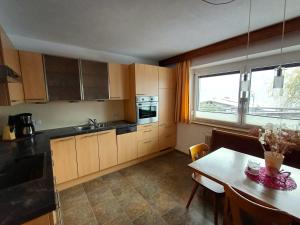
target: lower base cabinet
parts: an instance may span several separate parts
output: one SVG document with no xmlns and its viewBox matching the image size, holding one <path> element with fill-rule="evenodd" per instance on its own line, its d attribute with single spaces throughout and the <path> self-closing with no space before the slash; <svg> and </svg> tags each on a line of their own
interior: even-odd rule
<svg viewBox="0 0 300 225">
<path fill-rule="evenodd" d="M 77 159 L 78 175 L 80 177 L 88 175 L 92 173 L 98 172 L 100 169 L 99 161 L 99 157 L 98 142 L 97 133 L 91 133 L 93 134 L 89 134 L 79 135 L 75 136 L 76 144 Z"/>
<path fill-rule="evenodd" d="M 157 138 L 153 138 L 151 139 L 138 141 L 138 157 L 142 157 L 159 151 L 158 146 L 158 140 Z"/>
<path fill-rule="evenodd" d="M 116 130 L 112 130 L 108 131 L 98 132 L 98 141 L 100 160 L 100 170 L 103 170 L 114 166 L 118 164 L 118 154 L 117 143 Z"/>
<path fill-rule="evenodd" d="M 46 214 L 37 218 L 22 224 L 23 225 L 55 225 L 54 223 L 53 216 L 50 212 L 49 214 Z"/>
<path fill-rule="evenodd" d="M 124 163 L 135 159 L 138 157 L 137 144 L 137 132 L 130 132 L 132 133 L 120 134 L 122 135 L 117 135 L 118 153 L 118 164 Z"/>
<path fill-rule="evenodd" d="M 73 137 L 69 137 L 51 140 L 50 142 L 52 155 L 53 167 L 53 171 L 56 182 L 58 184 L 62 183 L 78 178 L 77 165 L 77 157 L 76 150 L 75 137 L 71 136 Z"/>
<path fill-rule="evenodd" d="M 174 147 L 176 144 L 176 124 L 172 123 L 166 123 L 164 124 L 160 124 L 159 127 L 159 140 L 158 147 L 159 145 L 159 150 L 168 149 L 166 148 Z"/>
</svg>

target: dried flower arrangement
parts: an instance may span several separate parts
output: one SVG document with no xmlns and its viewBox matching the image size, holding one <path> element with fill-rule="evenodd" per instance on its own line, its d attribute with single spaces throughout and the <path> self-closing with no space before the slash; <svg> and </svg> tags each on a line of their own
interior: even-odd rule
<svg viewBox="0 0 300 225">
<path fill-rule="evenodd" d="M 266 126 L 261 129 L 257 129 L 257 128 L 250 130 L 250 134 L 257 136 L 262 145 L 264 150 L 267 151 L 276 152 L 284 155 L 285 154 L 291 152 L 291 151 L 300 150 L 300 132 L 297 130 L 289 130 L 289 129 L 271 124 L 267 124 Z"/>
</svg>

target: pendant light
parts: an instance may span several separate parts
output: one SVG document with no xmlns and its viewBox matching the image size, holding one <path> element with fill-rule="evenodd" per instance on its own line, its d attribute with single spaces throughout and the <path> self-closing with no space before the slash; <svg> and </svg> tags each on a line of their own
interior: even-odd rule
<svg viewBox="0 0 300 225">
<path fill-rule="evenodd" d="M 241 99 L 246 101 L 247 100 L 249 96 L 250 78 L 248 65 L 249 57 L 250 38 L 251 17 L 252 7 L 252 0 L 249 0 L 249 5 L 248 24 L 247 40 L 246 55 L 246 59 L 244 69 L 244 71 L 241 77 L 241 95 L 240 97 Z"/>
<path fill-rule="evenodd" d="M 283 59 L 283 44 L 285 32 L 285 26 L 286 14 L 286 10 L 287 0 L 284 0 L 284 10 L 283 17 L 282 30 L 281 45 L 280 56 L 281 60 L 281 64 L 276 68 L 275 67 L 274 76 L 273 89 L 279 89 L 282 96 L 282 94 L 284 83 L 284 75 L 285 69 L 282 65 Z"/>
</svg>

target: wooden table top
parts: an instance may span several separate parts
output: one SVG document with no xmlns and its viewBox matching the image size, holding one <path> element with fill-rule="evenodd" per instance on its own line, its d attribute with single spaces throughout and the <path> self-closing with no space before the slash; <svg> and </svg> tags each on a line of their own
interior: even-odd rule
<svg viewBox="0 0 300 225">
<path fill-rule="evenodd" d="M 268 188 L 249 179 L 244 172 L 249 159 L 259 162 L 264 166 L 264 159 L 253 156 L 228 149 L 224 148 L 220 148 L 204 157 L 189 164 L 190 167 L 199 173 L 221 184 L 225 184 L 225 182 L 241 192 L 246 194 L 258 200 L 276 208 L 286 212 L 300 221 L 300 170 L 295 168 L 283 165 L 281 169 L 291 172 L 291 177 L 297 182 L 297 187 L 295 190 L 289 191 L 276 190 Z"/>
</svg>

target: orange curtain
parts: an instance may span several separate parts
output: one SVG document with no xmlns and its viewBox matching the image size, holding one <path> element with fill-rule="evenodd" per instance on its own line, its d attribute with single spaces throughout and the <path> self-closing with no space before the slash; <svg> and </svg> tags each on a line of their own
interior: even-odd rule
<svg viewBox="0 0 300 225">
<path fill-rule="evenodd" d="M 176 98 L 175 115 L 176 122 L 189 123 L 190 116 L 189 107 L 189 96 L 190 84 L 189 80 L 190 76 L 190 61 L 183 61 L 185 62 L 181 62 L 176 65 L 177 77 L 177 94 Z"/>
</svg>

